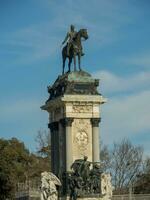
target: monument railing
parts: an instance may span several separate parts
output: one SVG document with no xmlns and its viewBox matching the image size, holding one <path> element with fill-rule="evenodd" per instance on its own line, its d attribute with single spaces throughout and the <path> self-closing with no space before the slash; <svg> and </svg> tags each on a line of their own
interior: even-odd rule
<svg viewBox="0 0 150 200">
<path fill-rule="evenodd" d="M 41 185 L 40 181 L 27 181 L 29 182 L 22 183 L 18 183 L 16 189 L 16 200 L 27 199 L 28 199 L 29 196 L 30 198 L 31 199 L 36 199 L 36 200 L 40 199 L 40 183 Z M 150 200 L 150 194 L 135 194 L 133 192 L 131 197 L 130 194 L 117 195 L 113 195 L 112 198 L 112 200 Z"/>
<path fill-rule="evenodd" d="M 131 194 L 125 194 L 123 195 L 113 195 L 112 200 L 150 200 L 150 194 L 132 194 L 132 198 L 130 195 Z"/>
<path fill-rule="evenodd" d="M 29 181 L 22 183 L 18 183 L 16 187 L 16 199 L 20 199 L 24 197 L 25 199 L 25 197 L 29 197 L 31 196 L 36 198 L 40 197 L 40 183 L 41 185 L 40 181 Z"/>
</svg>

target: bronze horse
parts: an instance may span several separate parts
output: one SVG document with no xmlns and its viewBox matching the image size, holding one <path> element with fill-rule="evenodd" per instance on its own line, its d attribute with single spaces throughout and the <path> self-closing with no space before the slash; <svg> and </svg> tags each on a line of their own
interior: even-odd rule
<svg viewBox="0 0 150 200">
<path fill-rule="evenodd" d="M 78 56 L 78 66 L 80 71 L 81 69 L 81 65 L 80 67 L 81 61 L 82 47 L 81 38 L 84 38 L 86 41 L 88 38 L 88 36 L 87 29 L 80 29 L 76 34 L 74 38 L 73 39 L 72 43 L 69 50 L 69 55 L 67 55 L 67 45 L 65 46 L 64 47 L 62 50 L 63 67 L 62 75 L 63 73 L 64 75 L 65 63 L 67 57 L 69 59 L 68 66 L 68 72 L 72 71 L 71 70 L 71 67 L 72 59 L 74 59 L 74 71 L 76 71 L 76 56 Z"/>
</svg>

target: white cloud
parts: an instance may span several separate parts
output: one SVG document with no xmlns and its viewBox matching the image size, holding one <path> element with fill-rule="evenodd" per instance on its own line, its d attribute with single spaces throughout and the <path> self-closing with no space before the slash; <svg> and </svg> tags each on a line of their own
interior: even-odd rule
<svg viewBox="0 0 150 200">
<path fill-rule="evenodd" d="M 103 120 L 102 125 L 102 132 L 103 138 L 106 143 L 112 143 L 112 141 L 121 139 L 124 137 L 138 137 L 139 134 L 143 134 L 149 132 L 150 130 L 150 122 L 149 124 L 150 116 L 150 108 L 149 104 L 150 100 L 150 89 L 149 91 L 145 91 L 138 93 L 135 95 L 129 95 L 125 97 L 115 97 L 109 100 L 107 104 L 102 109 L 102 116 Z M 144 134 L 143 137 L 144 139 Z"/>
<path fill-rule="evenodd" d="M 125 63 L 128 64 L 135 66 L 140 66 L 144 68 L 150 68 L 150 52 L 145 52 L 147 53 L 142 53 L 132 57 L 130 57 L 127 59 L 121 59 L 124 60 Z"/>
<path fill-rule="evenodd" d="M 131 92 L 142 90 L 148 88 L 150 88 L 150 71 L 143 71 L 136 74 L 125 76 L 119 76 L 115 74 L 108 71 L 98 71 L 93 74 L 94 76 L 95 77 L 100 79 L 100 90 L 102 87 L 103 92 L 106 94 L 111 94 L 119 92 L 123 94 L 123 92 Z"/>
<path fill-rule="evenodd" d="M 119 141 L 125 137 L 128 137 L 133 142 L 144 146 L 146 154 L 150 151 L 147 142 L 147 135 L 150 131 L 150 108 L 149 104 L 150 100 L 150 72 L 141 71 L 141 72 L 129 76 L 120 76 L 115 74 L 108 71 L 100 71 L 94 73 L 94 76 L 101 79 L 100 85 L 100 89 L 103 88 L 103 92 L 108 98 L 108 102 L 102 106 L 102 113 L 101 132 L 101 137 L 105 144 L 111 144 L 115 141 Z M 142 137 L 142 140 L 138 139 Z"/>
</svg>

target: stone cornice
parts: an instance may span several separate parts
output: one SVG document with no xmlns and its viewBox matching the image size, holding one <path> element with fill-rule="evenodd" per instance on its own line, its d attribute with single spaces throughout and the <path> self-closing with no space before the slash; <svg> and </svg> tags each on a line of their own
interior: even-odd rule
<svg viewBox="0 0 150 200">
<path fill-rule="evenodd" d="M 102 104 L 107 102 L 107 99 L 105 98 L 101 95 L 65 95 L 62 97 L 62 101 L 67 102 L 86 102 L 97 103 Z"/>
</svg>

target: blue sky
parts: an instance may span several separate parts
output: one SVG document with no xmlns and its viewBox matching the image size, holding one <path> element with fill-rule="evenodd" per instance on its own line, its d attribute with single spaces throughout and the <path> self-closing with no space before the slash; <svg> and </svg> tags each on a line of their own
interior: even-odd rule
<svg viewBox="0 0 150 200">
<path fill-rule="evenodd" d="M 102 106 L 101 138 L 105 144 L 111 146 L 114 141 L 118 141 L 127 136 L 135 145 L 143 145 L 145 150 L 146 155 L 150 155 L 150 108 L 149 104 L 150 100 L 150 27 L 149 23 L 150 19 L 150 0 L 75 0 L 77 1 L 69 0 L 25 0 L 0 0 L 0 83 L 0 137 L 7 138 L 16 137 L 22 140 L 32 151 L 36 150 L 35 138 L 39 129 L 47 130 L 48 116 L 46 112 L 40 110 L 40 107 L 48 97 L 46 86 L 53 83 L 53 82 L 61 72 L 61 45 L 70 24 L 74 24 L 77 30 L 81 28 L 88 28 L 89 39 L 83 44 L 85 55 L 82 61 L 82 65 L 84 69 L 100 80 L 100 89 L 102 94 L 108 99 L 108 103 Z"/>
</svg>

